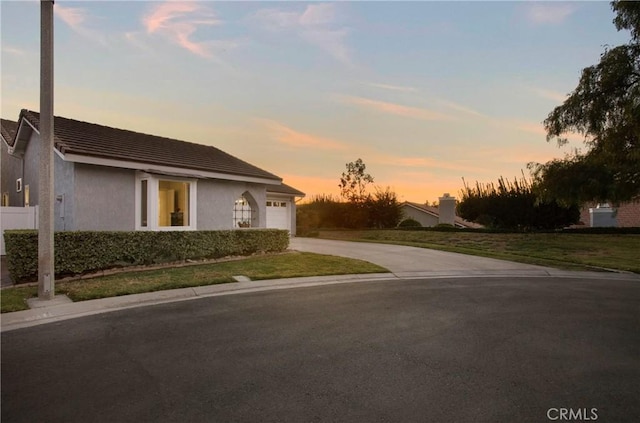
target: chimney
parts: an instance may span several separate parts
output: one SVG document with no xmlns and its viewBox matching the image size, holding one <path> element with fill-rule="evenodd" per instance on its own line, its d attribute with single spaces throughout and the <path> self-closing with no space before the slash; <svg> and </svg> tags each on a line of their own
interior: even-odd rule
<svg viewBox="0 0 640 423">
<path fill-rule="evenodd" d="M 444 193 L 442 197 L 439 198 L 439 224 L 447 224 L 455 226 L 455 211 L 456 201 L 455 197 L 451 197 L 449 193 Z"/>
</svg>

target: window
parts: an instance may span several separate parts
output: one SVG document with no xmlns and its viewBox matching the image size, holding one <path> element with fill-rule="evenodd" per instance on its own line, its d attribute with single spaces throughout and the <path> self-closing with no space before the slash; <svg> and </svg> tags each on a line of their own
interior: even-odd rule
<svg viewBox="0 0 640 423">
<path fill-rule="evenodd" d="M 9 194 L 8 192 L 4 192 L 2 195 L 2 206 L 7 207 L 9 206 Z"/>
<path fill-rule="evenodd" d="M 24 205 L 25 207 L 29 207 L 30 205 L 30 189 L 28 184 L 24 186 Z"/>
<path fill-rule="evenodd" d="M 172 226 L 189 226 L 189 200 L 190 184 L 187 182 L 160 180 L 158 194 L 159 203 L 158 210 L 158 225 L 163 227 Z"/>
<path fill-rule="evenodd" d="M 250 204 L 246 197 L 242 194 L 235 202 L 233 212 L 233 228 L 248 228 L 252 227 L 252 217 L 253 211 Z"/>
<path fill-rule="evenodd" d="M 176 178 L 159 177 L 144 173 L 139 173 L 136 188 L 136 229 L 145 230 L 195 230 L 195 198 L 196 181 Z"/>
<path fill-rule="evenodd" d="M 140 226 L 144 227 L 148 227 L 148 190 L 147 188 L 148 184 L 148 180 L 144 179 L 140 181 L 141 185 L 140 189 L 141 189 L 140 199 L 141 203 L 140 214 Z"/>
</svg>

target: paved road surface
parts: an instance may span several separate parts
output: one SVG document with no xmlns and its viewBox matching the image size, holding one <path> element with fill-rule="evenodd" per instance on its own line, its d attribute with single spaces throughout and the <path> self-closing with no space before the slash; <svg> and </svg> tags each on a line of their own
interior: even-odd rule
<svg viewBox="0 0 640 423">
<path fill-rule="evenodd" d="M 409 422 L 547 422 L 548 409 L 571 408 L 575 411 L 596 409 L 599 422 L 640 422 L 638 391 L 640 384 L 640 288 L 637 280 L 608 279 L 603 275 L 601 280 L 542 277 L 408 280 L 378 281 L 223 296 L 119 311 L 2 333 L 2 422 Z"/>
</svg>

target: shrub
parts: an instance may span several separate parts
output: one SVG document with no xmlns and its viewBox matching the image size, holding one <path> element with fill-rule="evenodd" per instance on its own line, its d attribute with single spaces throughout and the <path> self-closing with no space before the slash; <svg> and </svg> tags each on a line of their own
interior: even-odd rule
<svg viewBox="0 0 640 423">
<path fill-rule="evenodd" d="M 287 250 L 289 243 L 288 231 L 269 229 L 250 230 L 194 231 L 140 231 L 130 232 L 86 231 L 58 232 L 54 233 L 55 271 L 57 277 L 81 274 L 116 267 L 153 264 L 177 261 L 218 258 L 235 255 L 249 255 L 261 252 L 277 252 Z M 38 246 L 37 231 L 31 230 L 9 230 L 4 232 L 8 269 L 14 281 L 19 282 L 37 279 Z"/>
<path fill-rule="evenodd" d="M 378 188 L 374 194 L 366 196 L 360 201 L 343 202 L 329 195 L 322 195 L 312 198 L 311 202 L 297 206 L 297 233 L 303 235 L 314 232 L 321 228 L 328 229 L 344 228 L 349 229 L 376 228 L 395 228 L 402 217 L 402 211 L 396 195 L 390 188 L 382 189 Z"/>
<path fill-rule="evenodd" d="M 470 187 L 465 184 L 457 210 L 458 215 L 467 220 L 478 223 L 490 228 L 517 230 L 530 230 L 553 229 L 565 227 L 577 222 L 580 215 L 577 205 L 564 206 L 553 200 L 549 201 L 538 200 L 531 182 L 524 177 L 520 180 L 516 179 L 512 182 L 508 181 L 501 177 L 496 185 L 492 183 L 486 184 L 476 183 L 475 187 Z"/>
<path fill-rule="evenodd" d="M 422 227 L 422 224 L 416 220 L 411 218 L 409 218 L 402 220 L 398 225 L 398 227 L 403 228 L 418 227 Z"/>
</svg>

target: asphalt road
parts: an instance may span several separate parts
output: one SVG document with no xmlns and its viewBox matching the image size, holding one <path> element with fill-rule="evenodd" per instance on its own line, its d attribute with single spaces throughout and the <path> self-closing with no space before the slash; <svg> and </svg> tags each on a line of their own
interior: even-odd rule
<svg viewBox="0 0 640 423">
<path fill-rule="evenodd" d="M 513 422 L 548 422 L 566 408 L 594 420 L 605 422 L 640 422 L 640 287 L 637 281 L 604 279 L 504 278 L 401 280 L 334 285 L 224 296 L 118 311 L 2 333 L 2 422 Z"/>
</svg>

